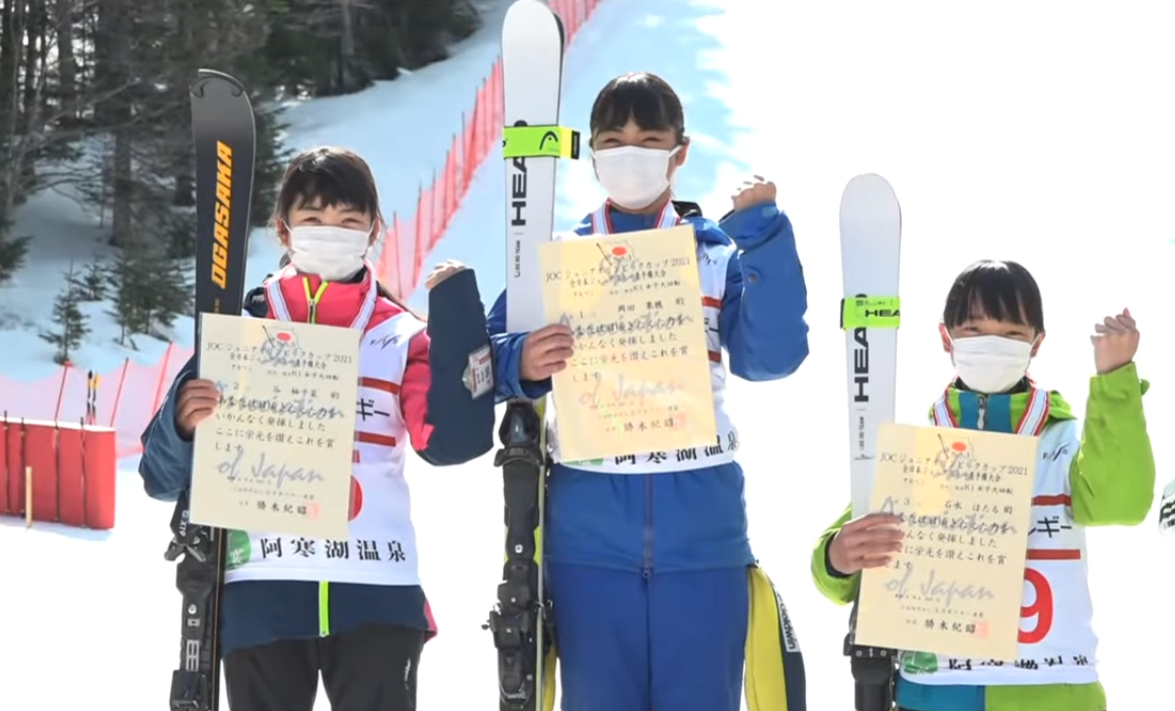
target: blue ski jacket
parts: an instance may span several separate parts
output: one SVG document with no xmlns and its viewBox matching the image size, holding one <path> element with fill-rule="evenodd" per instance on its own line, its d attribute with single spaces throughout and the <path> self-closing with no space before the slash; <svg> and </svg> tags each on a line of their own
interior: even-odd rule
<svg viewBox="0 0 1175 711">
<path fill-rule="evenodd" d="M 639 571 L 643 574 L 744 566 L 754 562 L 747 534 L 743 472 L 737 462 L 683 472 L 647 474 L 600 474 L 557 464 L 549 481 L 543 555 L 552 562 Z M 703 217 L 697 204 L 674 202 L 678 215 L 694 226 L 697 241 L 727 247 L 732 251 L 719 318 L 720 342 L 727 353 L 730 373 L 749 381 L 777 380 L 794 373 L 808 355 L 807 292 L 790 220 L 774 203 L 758 205 L 728 215 L 718 224 Z M 505 293 L 492 306 L 487 320 L 495 355 L 497 401 L 520 397 L 538 399 L 550 391 L 551 381 L 520 381 L 519 367 L 525 333 L 506 333 Z M 615 233 L 654 229 L 660 215 L 635 215 L 613 211 L 610 220 Z M 573 230 L 582 236 L 592 233 L 590 216 Z"/>
<path fill-rule="evenodd" d="M 221 654 L 227 656 L 238 650 L 287 639 L 311 638 L 342 633 L 364 624 L 392 625 L 420 631 L 428 639 L 437 631 L 424 591 L 420 586 L 389 586 L 285 580 L 236 581 L 224 587 L 221 604 Z M 487 337 L 482 304 L 473 270 L 451 276 L 429 292 L 430 312 L 451 315 L 428 322 L 428 386 L 426 420 L 430 430 L 425 447 L 414 447 L 423 460 L 435 466 L 457 465 L 473 459 L 492 449 L 493 405 L 488 397 L 473 399 L 461 380 L 470 352 L 484 346 Z M 179 371 L 165 400 L 142 434 L 143 454 L 138 468 L 148 495 L 160 501 L 174 501 L 189 488 L 192 474 L 193 442 L 182 437 L 176 429 L 176 394 L 183 383 L 196 376 L 195 357 Z M 256 318 L 266 318 L 270 308 L 262 286 L 247 294 L 244 309 Z"/>
</svg>

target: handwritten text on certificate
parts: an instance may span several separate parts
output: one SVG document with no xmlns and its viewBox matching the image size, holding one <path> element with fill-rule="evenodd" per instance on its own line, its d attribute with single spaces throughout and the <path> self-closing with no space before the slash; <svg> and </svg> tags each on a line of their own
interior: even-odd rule
<svg viewBox="0 0 1175 711">
<path fill-rule="evenodd" d="M 553 377 L 553 396 L 558 425 L 557 436 L 560 458 L 564 461 L 590 460 L 650 451 L 668 451 L 712 444 L 717 439 L 695 235 L 690 224 L 668 229 L 548 242 L 540 246 L 544 304 L 548 321 L 570 326 L 576 351 L 567 368 Z"/>
<path fill-rule="evenodd" d="M 190 514 L 195 523 L 223 528 L 281 533 L 328 539 L 347 539 L 358 381 L 359 330 L 216 314 L 201 316 L 200 377 L 219 383 L 223 400 L 214 416 L 197 427 Z"/>
<path fill-rule="evenodd" d="M 902 516 L 903 548 L 888 567 L 866 569 L 862 574 L 857 623 L 858 644 L 958 657 L 1013 661 L 1017 656 L 1038 439 L 1034 437 L 949 428 L 908 426 L 889 423 L 879 429 L 871 510 Z"/>
</svg>

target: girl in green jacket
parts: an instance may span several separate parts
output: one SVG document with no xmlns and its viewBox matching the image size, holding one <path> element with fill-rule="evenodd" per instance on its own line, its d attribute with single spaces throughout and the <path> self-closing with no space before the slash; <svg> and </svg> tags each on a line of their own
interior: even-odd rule
<svg viewBox="0 0 1175 711">
<path fill-rule="evenodd" d="M 1140 335 L 1128 309 L 1100 322 L 1092 339 L 1096 374 L 1091 379 L 1084 425 L 1080 427 L 1062 395 L 1041 389 L 1025 375 L 1045 336 L 1041 295 L 1032 274 L 1016 262 L 982 261 L 969 266 L 956 279 L 947 297 L 940 329 L 944 351 L 950 355 L 958 376 L 931 407 L 931 422 L 937 426 L 1022 434 L 1040 438 L 1027 558 L 1017 661 L 1013 663 L 974 659 L 954 659 L 914 650 L 900 651 L 895 693 L 899 711 L 1106 711 L 1106 698 L 1096 670 L 1097 637 L 1093 633 L 1084 530 L 1089 525 L 1137 525 L 1145 519 L 1154 497 L 1155 466 L 1141 402 L 1148 383 L 1140 380 L 1133 361 Z M 856 596 L 861 569 L 885 566 L 902 545 L 895 515 L 870 514 L 850 522 L 851 506 L 820 538 L 812 558 L 812 576 L 821 593 L 838 604 L 849 604 Z"/>
</svg>

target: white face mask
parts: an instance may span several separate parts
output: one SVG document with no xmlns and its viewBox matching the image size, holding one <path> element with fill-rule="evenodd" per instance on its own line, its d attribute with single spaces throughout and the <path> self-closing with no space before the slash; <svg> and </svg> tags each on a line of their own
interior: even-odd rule
<svg viewBox="0 0 1175 711">
<path fill-rule="evenodd" d="M 952 339 L 952 359 L 958 376 L 966 386 L 980 393 L 991 394 L 1005 392 L 1017 384 L 1026 374 L 1031 358 L 1034 342 L 1025 342 L 1000 336 L 988 335 Z"/>
<path fill-rule="evenodd" d="M 641 209 L 654 203 L 670 186 L 668 174 L 670 161 L 681 147 L 670 150 L 644 148 L 635 146 L 623 146 L 593 152 L 593 156 L 596 173 L 602 187 L 611 201 L 622 208 Z"/>
<path fill-rule="evenodd" d="M 309 225 L 289 228 L 289 251 L 290 261 L 299 272 L 317 275 L 326 281 L 340 281 L 352 276 L 363 268 L 370 242 L 370 232 L 334 226 Z"/>
</svg>

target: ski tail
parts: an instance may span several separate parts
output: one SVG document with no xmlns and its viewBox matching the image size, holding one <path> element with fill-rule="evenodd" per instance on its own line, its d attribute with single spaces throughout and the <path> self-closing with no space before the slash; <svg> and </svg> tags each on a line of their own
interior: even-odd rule
<svg viewBox="0 0 1175 711">
<path fill-rule="evenodd" d="M 240 314 L 243 303 L 256 145 L 254 113 L 245 87 L 232 76 L 210 70 L 201 70 L 190 91 L 196 171 L 196 275 L 195 280 L 196 348 L 199 352 L 201 313 Z M 178 499 L 171 524 L 173 539 L 165 558 L 178 561 L 176 586 L 183 599 L 179 669 L 173 671 L 170 700 L 171 711 L 218 711 L 220 695 L 220 602 L 224 576 L 226 531 L 192 524 L 186 494 Z"/>
</svg>

